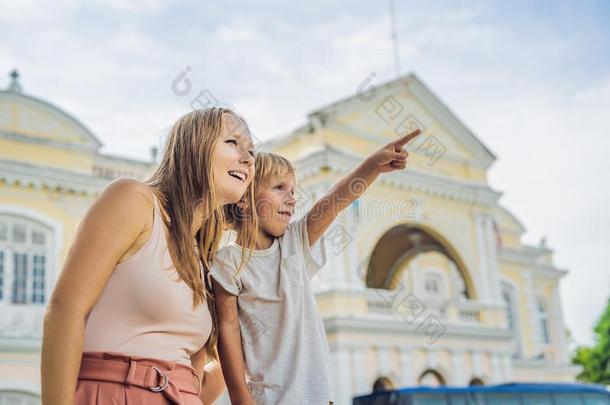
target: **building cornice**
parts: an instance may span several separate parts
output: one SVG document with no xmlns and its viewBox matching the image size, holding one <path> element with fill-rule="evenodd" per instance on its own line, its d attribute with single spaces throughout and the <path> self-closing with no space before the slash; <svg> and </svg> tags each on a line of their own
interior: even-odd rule
<svg viewBox="0 0 610 405">
<path fill-rule="evenodd" d="M 109 183 L 108 179 L 97 177 L 91 174 L 81 173 L 44 166 L 40 166 L 22 162 L 0 159 L 0 179 L 10 185 L 20 184 L 29 186 L 38 189 L 57 189 L 80 193 L 91 194 L 95 195 Z"/>
<path fill-rule="evenodd" d="M 0 130 L 0 139 L 6 139 L 22 143 L 39 145 L 66 150 L 84 152 L 94 154 L 99 150 L 100 146 L 96 145 L 86 144 L 66 143 L 40 137 L 25 135 L 7 131 Z"/>
<path fill-rule="evenodd" d="M 352 315 L 348 317 L 335 316 L 323 318 L 325 329 L 327 334 L 338 333 L 360 333 L 376 335 L 384 335 L 388 334 L 408 336 L 412 337 L 417 336 L 425 338 L 425 334 L 421 333 L 414 325 L 407 325 L 403 320 L 384 319 L 374 318 L 366 316 L 356 316 Z M 510 331 L 486 327 L 463 325 L 445 324 L 446 330 L 442 337 L 446 337 L 480 339 L 510 343 L 513 336 Z"/>
<path fill-rule="evenodd" d="M 582 367 L 577 365 L 571 364 L 557 364 L 552 362 L 548 360 L 540 359 L 522 359 L 518 358 L 513 360 L 513 366 L 516 368 L 537 369 L 538 370 L 543 369 L 547 369 L 552 368 L 554 372 L 559 373 L 566 372 L 564 373 L 576 374 L 582 371 Z"/>
<path fill-rule="evenodd" d="M 519 249 L 504 247 L 500 250 L 498 258 L 501 263 L 510 263 L 525 266 L 532 272 L 532 275 L 544 278 L 558 279 L 568 274 L 568 270 L 558 268 L 550 264 L 536 262 L 544 254 L 551 252 L 548 248 L 542 247 L 538 248 L 530 246 L 525 246 Z"/>
<path fill-rule="evenodd" d="M 447 178 L 412 168 L 411 169 L 387 174 L 380 177 L 376 182 L 405 190 L 424 193 L 429 195 L 471 204 L 480 204 L 495 207 L 502 193 L 493 190 L 486 184 Z M 350 172 L 362 161 L 360 157 L 343 153 L 327 145 L 327 146 L 296 160 L 295 164 L 300 180 L 304 180 L 316 175 L 323 171 L 329 171 L 341 176 Z"/>
</svg>

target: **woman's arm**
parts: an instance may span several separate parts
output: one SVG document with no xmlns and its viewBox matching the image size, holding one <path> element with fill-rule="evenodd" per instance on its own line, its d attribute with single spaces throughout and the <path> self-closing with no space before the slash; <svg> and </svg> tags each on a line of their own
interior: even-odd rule
<svg viewBox="0 0 610 405">
<path fill-rule="evenodd" d="M 245 378 L 245 367 L 243 355 L 237 305 L 237 297 L 228 293 L 217 283 L 213 281 L 213 287 L 216 300 L 216 306 L 219 332 L 218 345 L 218 349 L 223 374 L 232 404 L 246 405 L 255 404 L 248 389 Z"/>
<path fill-rule="evenodd" d="M 194 367 L 202 383 L 200 398 L 204 405 L 211 405 L 224 391 L 226 387 L 221 368 L 219 363 L 215 361 L 211 361 L 206 364 L 206 352 L 205 348 L 203 348 L 191 357 L 192 366 Z"/>
<path fill-rule="evenodd" d="M 314 244 L 324 233 L 336 218 L 339 213 L 362 195 L 380 174 L 405 169 L 408 154 L 403 148 L 407 143 L 421 133 L 417 130 L 386 145 L 371 155 L 349 174 L 338 181 L 325 196 L 316 202 L 307 215 L 307 227 L 310 246 Z"/>
<path fill-rule="evenodd" d="M 66 405 L 73 404 L 81 359 L 86 317 L 101 294 L 115 266 L 134 244 L 140 234 L 148 229 L 147 225 L 152 208 L 152 198 L 145 185 L 131 180 L 120 180 L 111 184 L 99 197 L 90 208 L 78 227 L 74 241 L 69 251 L 62 271 L 52 294 L 45 314 L 42 347 L 41 372 L 42 405 Z"/>
</svg>

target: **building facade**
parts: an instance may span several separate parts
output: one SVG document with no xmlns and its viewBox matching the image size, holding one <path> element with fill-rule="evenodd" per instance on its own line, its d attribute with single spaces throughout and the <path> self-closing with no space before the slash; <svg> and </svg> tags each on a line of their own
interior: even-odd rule
<svg viewBox="0 0 610 405">
<path fill-rule="evenodd" d="M 0 92 L 0 405 L 39 404 L 40 382 L 40 356 L 43 314 L 49 297 L 70 245 L 79 221 L 98 194 L 109 182 L 118 177 L 129 177 L 144 179 L 154 168 L 153 164 L 100 153 L 101 144 L 91 132 L 75 118 L 52 104 L 24 93 L 19 83 L 17 73 L 13 71 L 9 88 Z"/>
<path fill-rule="evenodd" d="M 350 206 L 326 234 L 330 261 L 313 282 L 329 340 L 338 404 L 348 404 L 352 395 L 370 392 L 377 377 L 389 377 L 396 386 L 492 384 L 513 381 L 574 381 L 578 369 L 569 362 L 558 282 L 567 272 L 556 266 L 544 240 L 534 247 L 520 242 L 526 228 L 499 202 L 501 194 L 488 185 L 487 172 L 496 158 L 414 73 L 376 87 L 370 83 L 358 89 L 357 94 L 310 113 L 307 124 L 264 146 L 296 163 L 299 180 L 300 208 L 302 212 L 368 155 L 389 142 L 420 127 L 422 134 L 408 146 L 409 164 L 405 171 L 382 175 L 360 200 Z"/>
<path fill-rule="evenodd" d="M 573 381 L 578 370 L 569 363 L 558 283 L 566 271 L 556 266 L 544 241 L 533 247 L 520 242 L 526 228 L 499 202 L 501 194 L 488 186 L 487 171 L 496 158 L 415 75 L 411 74 L 384 85 L 359 89 L 358 94 L 310 113 L 305 125 L 263 146 L 292 160 L 297 167 L 299 212 L 303 213 L 338 180 L 375 149 L 418 126 L 424 132 L 408 149 L 410 154 L 408 170 L 381 176 L 360 200 L 347 208 L 327 233 L 328 263 L 313 282 L 331 348 L 334 385 L 338 404 L 350 404 L 352 395 L 370 392 L 374 380 L 385 375 L 398 386 L 490 384 L 511 381 Z M 155 164 L 100 153 L 101 143 L 81 122 L 56 106 L 23 93 L 15 73 L 8 88 L 0 93 L 0 404 L 38 404 L 40 388 L 39 366 L 43 312 L 79 221 L 99 192 L 112 180 L 119 177 L 147 178 Z M 229 403 L 225 396 L 219 403 Z"/>
</svg>

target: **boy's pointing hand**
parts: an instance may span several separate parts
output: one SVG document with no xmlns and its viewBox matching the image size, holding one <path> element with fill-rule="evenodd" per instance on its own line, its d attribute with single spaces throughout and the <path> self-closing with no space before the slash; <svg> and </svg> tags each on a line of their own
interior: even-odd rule
<svg viewBox="0 0 610 405">
<path fill-rule="evenodd" d="M 422 132 L 418 129 L 386 145 L 371 155 L 367 160 L 373 164 L 376 170 L 382 173 L 405 169 L 407 162 L 408 153 L 403 147 Z"/>
</svg>

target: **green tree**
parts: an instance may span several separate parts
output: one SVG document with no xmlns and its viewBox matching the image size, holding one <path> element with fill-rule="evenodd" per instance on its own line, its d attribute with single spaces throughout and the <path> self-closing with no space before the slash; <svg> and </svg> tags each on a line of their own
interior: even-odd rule
<svg viewBox="0 0 610 405">
<path fill-rule="evenodd" d="M 594 328 L 595 336 L 595 344 L 590 347 L 582 346 L 578 348 L 572 360 L 574 364 L 581 365 L 584 370 L 577 376 L 578 380 L 605 385 L 610 385 L 610 299 L 605 309 Z"/>
</svg>

